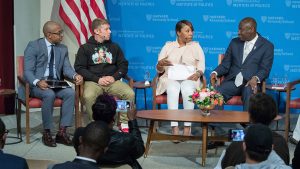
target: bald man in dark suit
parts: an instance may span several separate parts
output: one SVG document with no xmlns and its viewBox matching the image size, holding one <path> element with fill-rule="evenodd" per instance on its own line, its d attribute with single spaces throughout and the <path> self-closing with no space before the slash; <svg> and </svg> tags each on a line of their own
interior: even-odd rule
<svg viewBox="0 0 300 169">
<path fill-rule="evenodd" d="M 217 77 L 225 76 L 225 77 L 220 86 L 215 87 L 224 97 L 225 101 L 229 100 L 233 96 L 238 95 L 242 95 L 243 107 L 244 111 L 248 111 L 248 104 L 250 96 L 254 93 L 256 93 L 262 81 L 268 77 L 272 67 L 274 55 L 274 46 L 271 42 L 264 38 L 256 31 L 257 25 L 256 20 L 250 17 L 246 17 L 240 21 L 239 26 L 238 35 L 239 37 L 232 39 L 226 51 L 225 56 L 221 63 L 211 74 L 211 83 L 215 84 Z"/>
</svg>

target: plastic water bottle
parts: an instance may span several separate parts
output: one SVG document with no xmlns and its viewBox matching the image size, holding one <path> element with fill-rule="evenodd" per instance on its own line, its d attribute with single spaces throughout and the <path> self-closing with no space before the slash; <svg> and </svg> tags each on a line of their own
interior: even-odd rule
<svg viewBox="0 0 300 169">
<path fill-rule="evenodd" d="M 147 70 L 146 69 L 144 76 L 145 84 L 146 86 L 150 85 L 150 81 L 149 83 L 150 77 L 150 72 Z"/>
</svg>

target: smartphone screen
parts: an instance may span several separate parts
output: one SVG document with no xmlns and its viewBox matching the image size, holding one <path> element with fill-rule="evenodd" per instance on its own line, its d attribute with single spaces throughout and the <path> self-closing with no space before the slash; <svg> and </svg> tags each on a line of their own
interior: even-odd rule
<svg viewBox="0 0 300 169">
<path fill-rule="evenodd" d="M 117 106 L 117 107 L 116 111 L 119 112 L 127 112 L 128 109 L 130 109 L 130 101 L 128 100 L 116 100 Z"/>
<path fill-rule="evenodd" d="M 245 133 L 244 135 L 244 130 L 242 129 L 231 129 L 229 132 L 229 136 L 230 140 L 235 141 L 243 141 L 244 139 Z"/>
</svg>

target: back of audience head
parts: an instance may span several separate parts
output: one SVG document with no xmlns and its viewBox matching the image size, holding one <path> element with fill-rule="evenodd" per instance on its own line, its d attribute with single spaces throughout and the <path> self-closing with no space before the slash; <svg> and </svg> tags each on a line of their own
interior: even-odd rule
<svg viewBox="0 0 300 169">
<path fill-rule="evenodd" d="M 273 140 L 272 133 L 271 129 L 267 126 L 262 124 L 253 124 L 247 129 L 246 134 L 244 138 L 244 142 L 243 144 L 244 150 L 246 153 L 246 163 L 248 158 L 257 162 L 261 162 L 266 160 L 271 152 L 273 147 Z"/>
<path fill-rule="evenodd" d="M 7 134 L 7 131 L 4 123 L 0 117 L 0 149 L 4 149 L 2 148 L 4 147 Z"/>
<path fill-rule="evenodd" d="M 79 139 L 83 134 L 85 130 L 85 127 L 79 127 L 75 130 L 72 140 L 73 146 L 75 150 L 77 155 L 79 155 L 79 151 L 80 141 Z"/>
<path fill-rule="evenodd" d="M 113 97 L 106 94 L 104 94 L 99 96 L 98 96 L 95 103 L 92 107 L 93 113 L 93 120 L 98 121 L 103 121 L 109 124 L 112 122 L 114 122 L 114 117 L 116 113 L 117 104 L 114 98 Z"/>
<path fill-rule="evenodd" d="M 95 157 L 96 160 L 100 155 L 104 153 L 108 146 L 110 139 L 110 131 L 107 124 L 101 121 L 95 121 L 90 123 L 82 130 L 84 130 L 82 136 L 79 136 L 79 144 L 78 151 L 80 156 L 90 153 L 91 154 L 97 154 L 98 157 Z M 76 148 L 74 144 L 75 150 Z"/>
<path fill-rule="evenodd" d="M 250 116 L 250 119 L 252 123 L 260 123 L 268 126 L 273 121 L 276 116 L 278 112 L 276 104 L 273 98 L 270 96 L 264 93 L 258 93 L 250 97 L 249 103 L 249 107 L 248 111 Z"/>
</svg>

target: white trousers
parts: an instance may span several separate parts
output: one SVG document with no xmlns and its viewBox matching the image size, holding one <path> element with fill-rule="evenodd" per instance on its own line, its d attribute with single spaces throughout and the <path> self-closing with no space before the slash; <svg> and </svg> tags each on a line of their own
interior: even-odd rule
<svg viewBox="0 0 300 169">
<path fill-rule="evenodd" d="M 298 116 L 298 118 L 295 128 L 293 132 L 293 136 L 292 136 L 295 140 L 299 141 L 300 139 L 300 116 Z"/>
<path fill-rule="evenodd" d="M 168 109 L 173 110 L 177 110 L 178 108 L 178 103 L 180 91 L 182 96 L 183 102 L 183 108 L 186 109 L 194 109 L 194 103 L 190 101 L 189 100 L 189 96 L 192 95 L 196 88 L 196 83 L 195 81 L 187 80 L 180 81 L 172 80 L 169 79 L 168 81 L 167 90 L 167 101 Z M 171 122 L 171 126 L 178 126 L 178 122 Z M 191 122 L 184 122 L 184 126 L 191 126 Z"/>
</svg>

